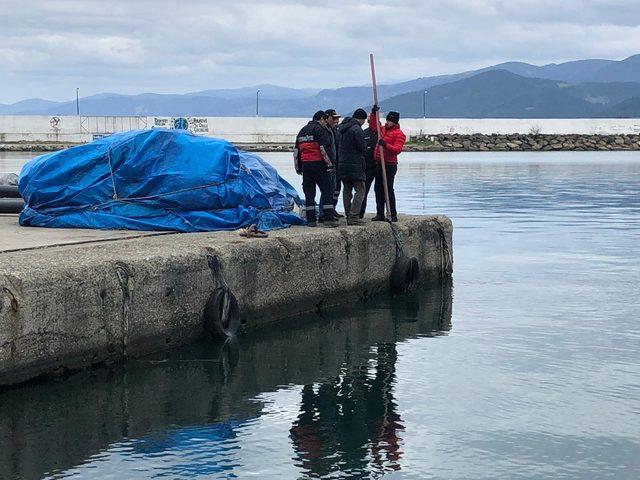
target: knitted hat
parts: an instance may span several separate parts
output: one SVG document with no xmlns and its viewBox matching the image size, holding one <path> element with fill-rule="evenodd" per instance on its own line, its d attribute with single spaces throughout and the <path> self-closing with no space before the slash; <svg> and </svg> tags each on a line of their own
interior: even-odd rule
<svg viewBox="0 0 640 480">
<path fill-rule="evenodd" d="M 313 121 L 317 121 L 328 118 L 326 113 L 324 111 L 320 110 L 313 115 L 312 119 Z"/>
<path fill-rule="evenodd" d="M 392 111 L 387 114 L 386 119 L 388 121 L 390 121 L 396 124 L 399 124 L 400 116 L 400 115 L 398 112 Z"/>
<path fill-rule="evenodd" d="M 358 120 L 365 120 L 367 119 L 367 115 L 366 111 L 361 108 L 359 108 L 353 112 L 353 118 L 357 119 Z"/>
</svg>

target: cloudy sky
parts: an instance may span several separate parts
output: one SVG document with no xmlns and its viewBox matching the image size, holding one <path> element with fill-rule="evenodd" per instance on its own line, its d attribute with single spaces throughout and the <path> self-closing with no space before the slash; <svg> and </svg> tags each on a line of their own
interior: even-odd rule
<svg viewBox="0 0 640 480">
<path fill-rule="evenodd" d="M 298 87 L 330 87 L 368 83 L 368 52 L 376 53 L 380 81 L 387 82 L 460 71 L 511 60 L 519 60 L 537 64 L 587 58 L 621 59 L 640 52 L 640 2 L 636 0 L 372 0 L 365 1 L 335 0 L 304 2 L 281 0 L 192 0 L 42 0 L 0 0 L 0 104 L 36 97 L 58 100 L 72 99 L 78 86 L 83 96 L 103 92 L 132 93 L 181 93 L 212 88 L 244 86 L 267 83 Z"/>
</svg>

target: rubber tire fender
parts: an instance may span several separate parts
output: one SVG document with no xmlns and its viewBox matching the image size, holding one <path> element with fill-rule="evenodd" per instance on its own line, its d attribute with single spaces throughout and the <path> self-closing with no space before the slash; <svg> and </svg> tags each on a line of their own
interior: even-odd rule
<svg viewBox="0 0 640 480">
<path fill-rule="evenodd" d="M 415 290 L 419 281 L 420 275 L 420 266 L 416 257 L 411 257 L 403 255 L 397 258 L 397 259 L 391 274 L 391 289 L 395 292 L 409 292 Z"/>
<path fill-rule="evenodd" d="M 0 185 L 0 198 L 22 198 L 19 191 L 18 186 L 10 185 Z"/>
<path fill-rule="evenodd" d="M 26 203 L 20 198 L 0 198 L 0 213 L 7 214 L 16 214 L 21 213 Z"/>
<path fill-rule="evenodd" d="M 203 315 L 203 325 L 204 329 L 211 337 L 224 338 L 234 337 L 237 333 L 240 327 L 240 312 L 237 300 L 231 291 L 226 288 L 217 288 L 210 295 L 205 307 Z"/>
</svg>

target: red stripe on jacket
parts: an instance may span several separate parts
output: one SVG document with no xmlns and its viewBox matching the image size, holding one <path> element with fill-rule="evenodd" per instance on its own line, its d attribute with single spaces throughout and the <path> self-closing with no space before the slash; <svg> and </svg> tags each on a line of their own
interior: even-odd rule
<svg viewBox="0 0 640 480">
<path fill-rule="evenodd" d="M 324 158 L 320 149 L 319 143 L 314 141 L 315 142 L 303 142 L 298 144 L 299 154 L 302 162 L 311 162 L 324 161 Z"/>
</svg>

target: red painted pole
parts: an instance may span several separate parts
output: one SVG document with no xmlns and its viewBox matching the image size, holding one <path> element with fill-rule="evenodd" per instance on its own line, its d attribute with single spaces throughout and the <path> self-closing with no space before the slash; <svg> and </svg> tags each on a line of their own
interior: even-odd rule
<svg viewBox="0 0 640 480">
<path fill-rule="evenodd" d="M 378 146 L 380 157 L 384 190 L 385 202 L 387 214 L 387 219 L 391 220 L 391 211 L 388 188 L 387 178 L 384 155 L 384 149 L 382 146 Z M 374 102 L 374 106 L 378 106 L 378 95 L 373 52 L 370 55 L 370 61 L 372 81 Z M 381 128 L 378 109 L 376 110 L 375 117 L 378 139 L 381 139 Z"/>
</svg>

